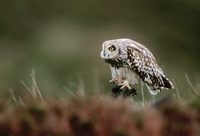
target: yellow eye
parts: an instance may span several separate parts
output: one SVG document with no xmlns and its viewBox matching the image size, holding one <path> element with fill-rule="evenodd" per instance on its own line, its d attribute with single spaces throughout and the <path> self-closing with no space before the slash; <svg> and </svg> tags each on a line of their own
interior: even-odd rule
<svg viewBox="0 0 200 136">
<path fill-rule="evenodd" d="M 108 50 L 113 51 L 117 50 L 116 49 L 116 47 L 112 45 L 112 46 L 109 47 Z"/>
</svg>

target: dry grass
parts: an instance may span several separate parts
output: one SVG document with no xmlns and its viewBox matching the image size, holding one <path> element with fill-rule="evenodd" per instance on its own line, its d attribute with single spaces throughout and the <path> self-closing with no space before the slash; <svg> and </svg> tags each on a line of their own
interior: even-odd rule
<svg viewBox="0 0 200 136">
<path fill-rule="evenodd" d="M 192 83 L 187 75 L 185 76 L 188 83 L 192 90 L 193 90 L 194 100 L 186 101 L 182 99 L 179 89 L 176 87 L 175 97 L 165 97 L 158 100 L 154 98 L 146 100 L 143 86 L 141 86 L 142 91 L 142 95 L 136 97 L 124 99 L 120 97 L 116 99 L 109 96 L 102 95 L 99 91 L 97 95 L 88 95 L 84 88 L 84 83 L 80 80 L 76 93 L 64 86 L 64 89 L 71 97 L 60 97 L 63 99 L 54 99 L 44 98 L 37 84 L 35 71 L 33 71 L 31 75 L 32 86 L 30 88 L 23 80 L 21 82 L 25 89 L 29 92 L 29 96 L 23 96 L 16 95 L 12 89 L 10 90 L 11 94 L 11 101 L 0 101 L 0 135 L 5 136 L 73 136 L 147 136 L 175 136 L 179 135 L 184 136 L 197 136 L 200 132 L 200 103 L 198 94 L 199 94 L 198 90 Z"/>
</svg>

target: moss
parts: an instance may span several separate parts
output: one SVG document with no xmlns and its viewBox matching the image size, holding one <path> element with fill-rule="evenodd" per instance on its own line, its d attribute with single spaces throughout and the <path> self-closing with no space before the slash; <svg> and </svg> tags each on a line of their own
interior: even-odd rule
<svg viewBox="0 0 200 136">
<path fill-rule="evenodd" d="M 165 119 L 164 133 L 166 136 L 170 135 L 171 136 L 175 136 L 179 135 L 190 136 L 195 134 L 195 128 L 192 126 L 194 122 L 195 118 L 194 114 L 193 113 L 189 107 L 181 105 L 181 104 L 173 102 L 174 103 L 165 104 L 160 107 L 160 109 Z"/>
<path fill-rule="evenodd" d="M 69 118 L 69 122 L 72 130 L 74 134 L 74 135 L 79 136 L 93 136 L 94 134 L 94 130 L 93 125 L 90 121 L 82 120 L 81 117 L 75 114 L 74 114 Z"/>
<path fill-rule="evenodd" d="M 130 136 L 127 134 L 128 133 L 120 129 L 116 129 L 118 130 L 115 130 L 113 136 Z"/>
<path fill-rule="evenodd" d="M 18 131 L 17 135 L 24 136 L 26 136 L 31 135 L 33 130 L 32 129 L 31 123 L 30 120 L 29 120 L 25 118 L 21 120 L 20 120 L 18 125 L 19 125 L 20 130 Z"/>
<path fill-rule="evenodd" d="M 140 130 L 143 130 L 144 128 L 144 120 L 142 116 L 143 115 L 137 115 L 139 116 L 135 117 L 135 123 L 136 127 Z"/>
<path fill-rule="evenodd" d="M 27 109 L 28 111 L 31 115 L 29 116 L 32 116 L 38 124 L 40 124 L 44 122 L 45 118 L 47 113 L 46 113 L 45 109 L 39 106 L 32 106 L 34 107 L 30 107 Z"/>
<path fill-rule="evenodd" d="M 10 133 L 11 131 L 10 127 L 10 123 L 8 122 L 0 122 L 0 136 L 8 136 L 12 133 Z"/>
</svg>

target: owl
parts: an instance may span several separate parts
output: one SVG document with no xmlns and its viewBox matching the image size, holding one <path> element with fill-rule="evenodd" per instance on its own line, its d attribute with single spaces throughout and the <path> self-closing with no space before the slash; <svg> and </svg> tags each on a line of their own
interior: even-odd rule
<svg viewBox="0 0 200 136">
<path fill-rule="evenodd" d="M 120 89 L 127 88 L 130 90 L 134 88 L 134 85 L 138 84 L 141 80 L 146 85 L 149 91 L 152 95 L 157 95 L 163 88 L 168 89 L 174 89 L 173 84 L 165 75 L 163 71 L 156 62 L 156 60 L 152 53 L 143 45 L 130 39 L 115 39 L 113 40 L 109 40 L 104 42 L 102 46 L 102 50 L 100 54 L 101 58 L 105 60 L 105 62 L 109 64 L 112 76 L 111 83 L 114 83 L 121 87 L 120 88 Z"/>
</svg>

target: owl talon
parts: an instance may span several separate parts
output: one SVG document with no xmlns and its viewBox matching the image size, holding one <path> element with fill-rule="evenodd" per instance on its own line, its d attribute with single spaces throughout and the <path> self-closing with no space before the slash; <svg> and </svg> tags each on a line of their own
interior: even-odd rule
<svg viewBox="0 0 200 136">
<path fill-rule="evenodd" d="M 128 81 L 126 80 L 124 80 L 123 83 L 121 83 L 118 85 L 122 87 L 119 88 L 122 89 L 126 87 L 130 90 L 131 90 L 131 88 Z"/>
</svg>

